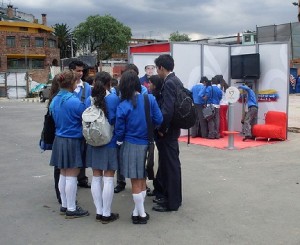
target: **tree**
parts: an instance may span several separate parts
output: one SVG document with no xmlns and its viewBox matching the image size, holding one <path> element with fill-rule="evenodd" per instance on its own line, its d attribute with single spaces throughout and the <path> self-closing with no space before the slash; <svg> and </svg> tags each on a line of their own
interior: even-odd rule
<svg viewBox="0 0 300 245">
<path fill-rule="evenodd" d="M 171 33 L 169 39 L 169 41 L 189 41 L 191 40 L 189 36 L 188 35 L 183 33 L 184 34 L 180 34 L 177 30 L 176 32 Z"/>
<path fill-rule="evenodd" d="M 72 34 L 70 28 L 66 25 L 68 24 L 56 24 L 53 26 L 54 30 L 54 34 L 58 39 L 58 47 L 60 50 L 60 58 L 68 58 L 73 56 L 72 52 L 73 50 L 73 53 L 76 48 L 76 46 L 74 41 L 72 38 Z M 71 49 L 73 48 L 74 50 Z"/>
<path fill-rule="evenodd" d="M 131 33 L 131 29 L 118 21 L 110 15 L 106 15 L 102 16 L 98 15 L 90 16 L 84 21 L 74 28 L 74 36 L 77 41 L 77 45 L 83 47 L 88 45 L 91 53 L 96 51 L 97 55 L 97 61 L 100 62 L 103 60 L 109 59 L 113 53 L 118 53 L 127 50 L 128 46 L 128 42 L 130 41 L 132 35 Z"/>
</svg>

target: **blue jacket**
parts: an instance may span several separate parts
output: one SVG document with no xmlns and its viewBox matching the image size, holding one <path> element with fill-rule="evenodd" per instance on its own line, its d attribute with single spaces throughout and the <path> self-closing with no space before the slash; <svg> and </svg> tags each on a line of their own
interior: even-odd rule
<svg viewBox="0 0 300 245">
<path fill-rule="evenodd" d="M 144 145 L 148 145 L 148 135 L 146 118 L 145 114 L 144 95 L 139 93 L 136 97 L 137 101 L 136 103 L 136 107 L 134 108 L 131 101 L 127 100 L 122 101 L 119 105 L 117 109 L 117 114 L 115 128 L 115 132 L 117 139 L 117 141 L 121 142 L 125 141 L 133 144 Z M 162 114 L 159 108 L 155 98 L 153 95 L 149 94 L 148 96 L 150 105 L 150 115 L 153 124 L 157 126 L 161 124 L 163 120 Z"/>
<path fill-rule="evenodd" d="M 65 90 L 61 89 L 57 95 L 53 99 L 49 107 L 55 123 L 56 129 L 55 135 L 57 136 L 69 138 L 83 138 L 82 131 L 82 114 L 85 109 L 85 104 L 78 99 L 74 94 Z"/>
<path fill-rule="evenodd" d="M 205 95 L 207 99 L 207 104 L 220 105 L 220 102 L 222 98 L 222 90 L 215 85 L 211 85 L 213 86 L 207 86 L 205 91 Z"/>
<path fill-rule="evenodd" d="M 199 104 L 201 105 L 205 104 L 205 102 L 203 98 L 202 99 L 204 92 L 202 91 L 204 91 L 206 87 L 201 83 L 197 83 L 199 84 L 194 85 L 190 91 L 192 92 L 193 100 L 195 104 Z"/>
<path fill-rule="evenodd" d="M 247 102 L 248 108 L 252 106 L 254 106 L 258 107 L 258 105 L 257 101 L 256 96 L 253 90 L 251 89 L 246 85 L 241 85 L 237 88 L 245 90 L 247 93 Z"/>
</svg>

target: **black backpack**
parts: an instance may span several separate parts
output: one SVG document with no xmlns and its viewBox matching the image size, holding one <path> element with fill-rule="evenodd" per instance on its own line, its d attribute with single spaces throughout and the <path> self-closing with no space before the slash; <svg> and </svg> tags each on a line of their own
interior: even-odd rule
<svg viewBox="0 0 300 245">
<path fill-rule="evenodd" d="M 196 117 L 196 111 L 192 96 L 192 93 L 187 89 L 180 83 L 178 82 L 176 85 L 176 96 L 174 112 L 172 123 L 175 127 L 183 129 L 188 129 L 195 125 Z"/>
<path fill-rule="evenodd" d="M 50 113 L 49 109 L 48 109 L 46 114 L 44 117 L 44 123 L 39 144 L 41 150 L 52 150 L 52 146 L 55 136 L 55 124 L 52 116 Z"/>
</svg>

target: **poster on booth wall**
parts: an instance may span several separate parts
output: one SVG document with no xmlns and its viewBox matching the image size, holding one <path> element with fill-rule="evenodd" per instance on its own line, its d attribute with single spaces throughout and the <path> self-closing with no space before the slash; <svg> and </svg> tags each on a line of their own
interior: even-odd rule
<svg viewBox="0 0 300 245">
<path fill-rule="evenodd" d="M 258 89 L 258 103 L 259 107 L 258 116 L 258 123 L 265 123 L 265 114 L 269 111 L 279 111 L 287 113 L 288 105 L 288 100 L 290 79 L 289 78 L 290 74 L 289 61 L 288 44 L 282 43 L 276 43 L 272 44 L 267 44 L 269 45 L 261 44 L 259 45 L 260 61 L 260 66 L 261 74 L 260 78 L 257 83 Z"/>
</svg>

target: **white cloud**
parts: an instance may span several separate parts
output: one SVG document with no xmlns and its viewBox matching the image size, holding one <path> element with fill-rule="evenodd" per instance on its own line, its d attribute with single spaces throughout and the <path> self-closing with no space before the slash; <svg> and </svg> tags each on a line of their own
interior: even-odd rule
<svg viewBox="0 0 300 245">
<path fill-rule="evenodd" d="M 298 7 L 293 6 L 290 1 L 274 0 L 209 0 L 187 0 L 183 1 L 175 0 L 130 0 L 111 0 L 105 1 L 87 0 L 83 1 L 65 0 L 54 0 L 50 1 L 42 0 L 38 1 L 34 0 L 11 0 L 11 3 L 20 11 L 32 14 L 39 18 L 41 13 L 47 13 L 48 25 L 53 25 L 56 23 L 66 23 L 72 28 L 85 20 L 88 16 L 98 14 L 102 15 L 106 14 L 110 14 L 124 24 L 131 28 L 133 34 L 139 37 L 154 37 L 167 39 L 170 33 L 177 31 L 190 35 L 192 37 L 204 37 L 220 35 L 229 35 L 248 30 L 255 30 L 256 26 L 260 26 L 293 22 L 297 21 Z"/>
</svg>

